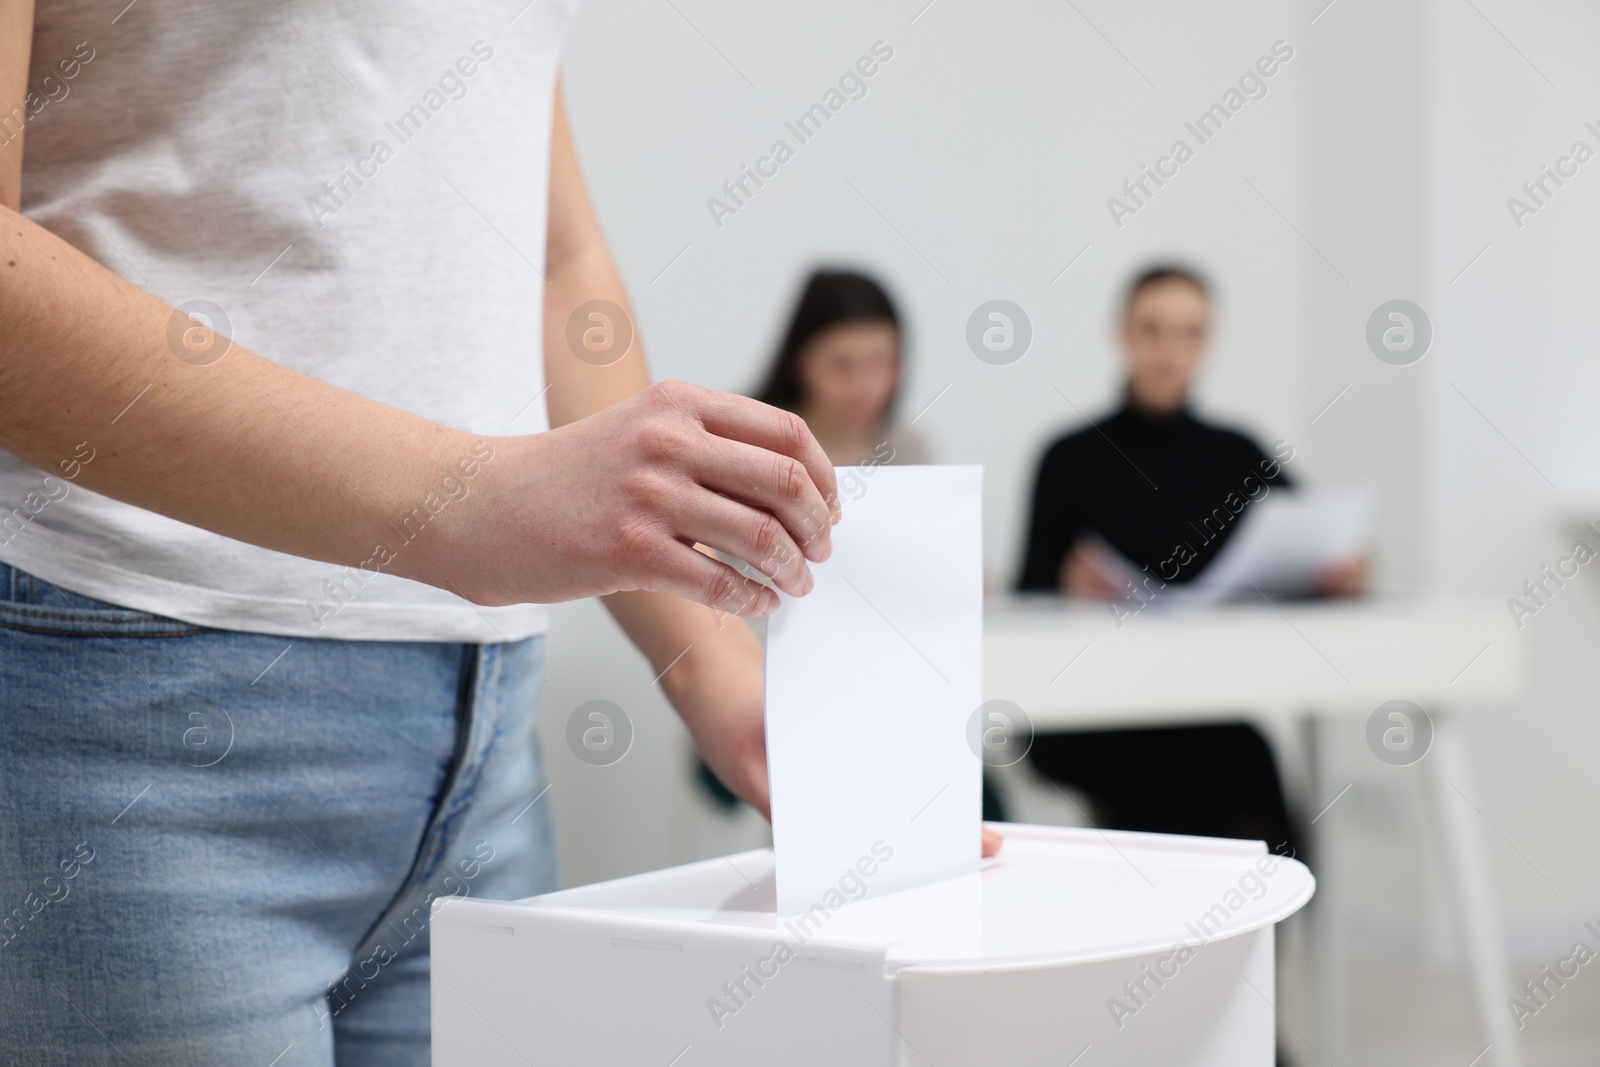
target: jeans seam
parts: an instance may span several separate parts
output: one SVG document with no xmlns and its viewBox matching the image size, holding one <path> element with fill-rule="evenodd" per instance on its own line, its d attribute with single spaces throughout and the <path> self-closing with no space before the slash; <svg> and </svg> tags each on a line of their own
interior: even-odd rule
<svg viewBox="0 0 1600 1067">
<path fill-rule="evenodd" d="M 475 800 L 485 766 L 492 754 L 499 724 L 497 695 L 503 659 L 496 646 L 479 646 L 478 668 L 470 699 L 471 722 L 467 739 L 467 752 L 454 785 L 443 799 L 439 816 L 426 837 L 420 853 L 419 884 L 437 869 L 440 859 L 455 841 L 455 831 L 468 815 Z"/>
<path fill-rule="evenodd" d="M 67 630 L 32 627 L 0 621 L 0 629 L 37 635 L 92 639 L 96 637 L 136 639 L 162 639 L 204 635 L 215 631 L 209 629 L 194 629 L 171 632 L 141 632 L 120 630 L 114 634 L 108 634 L 83 630 Z"/>
<path fill-rule="evenodd" d="M 146 623 L 174 623 L 183 624 L 181 620 L 161 617 L 131 609 L 119 612 L 108 609 L 86 609 L 72 613 L 41 610 L 31 605 L 10 605 L 11 610 L 34 618 L 95 621 L 90 611 L 116 616 L 99 620 L 111 624 Z"/>
<path fill-rule="evenodd" d="M 165 616 L 91 597 L 99 606 L 85 608 L 75 605 L 66 590 L 31 572 L 10 564 L 0 563 L 5 568 L 4 601 L 0 603 L 0 628 L 17 632 L 60 637 L 125 637 L 137 639 L 191 637 L 217 632 L 217 628 Z M 41 582 L 51 587 L 65 602 L 64 609 L 41 603 Z"/>
<path fill-rule="evenodd" d="M 396 916 L 438 868 L 438 859 L 454 841 L 453 828 L 458 825 L 470 808 L 498 724 L 493 701 L 485 697 L 493 693 L 496 682 L 485 680 L 498 667 L 492 653 L 494 646 L 467 645 L 469 679 L 458 696 L 457 745 L 443 783 L 438 803 L 428 822 L 410 869 L 396 892 L 384 906 L 366 934 L 357 943 L 351 957 L 356 960 L 370 954 L 385 927 L 392 927 Z M 480 743 L 486 725 L 490 733 Z M 483 721 L 486 712 L 490 720 L 487 724 Z"/>
</svg>

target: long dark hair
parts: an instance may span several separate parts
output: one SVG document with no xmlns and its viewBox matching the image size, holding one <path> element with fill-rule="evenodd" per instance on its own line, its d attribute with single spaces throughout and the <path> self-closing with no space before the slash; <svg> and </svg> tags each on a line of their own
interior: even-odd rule
<svg viewBox="0 0 1600 1067">
<path fill-rule="evenodd" d="M 866 322 L 887 322 L 903 333 L 894 303 L 881 285 L 866 275 L 849 271 L 817 270 L 809 277 L 765 382 L 755 395 L 757 400 L 790 411 L 798 411 L 804 400 L 800 371 L 800 357 L 806 346 L 819 334 L 839 324 Z M 898 386 L 884 415 L 893 410 L 899 391 Z"/>
</svg>

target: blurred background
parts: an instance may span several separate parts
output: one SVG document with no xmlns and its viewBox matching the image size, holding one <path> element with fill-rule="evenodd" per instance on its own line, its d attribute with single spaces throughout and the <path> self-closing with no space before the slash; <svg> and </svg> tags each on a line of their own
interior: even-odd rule
<svg viewBox="0 0 1600 1067">
<path fill-rule="evenodd" d="M 1202 266 L 1216 285 L 1216 325 L 1200 411 L 1294 448 L 1301 482 L 1371 481 L 1381 491 L 1373 595 L 1461 595 L 1500 605 L 1562 556 L 1600 512 L 1600 377 L 1592 320 L 1600 283 L 1600 158 L 1560 165 L 1576 173 L 1525 192 L 1580 141 L 1600 151 L 1600 9 L 1592 4 L 1498 0 L 1306 0 L 1114 3 L 1109 0 L 918 0 L 745 4 L 722 0 L 588 0 L 574 28 L 564 72 L 579 151 L 656 373 L 733 391 L 756 391 L 807 273 L 818 264 L 865 269 L 890 286 L 906 324 L 907 376 L 901 409 L 939 461 L 984 465 L 986 566 L 997 589 L 1015 580 L 1033 466 L 1047 440 L 1116 404 L 1122 379 L 1114 332 L 1116 307 L 1129 275 L 1152 260 L 1175 258 Z M 1477 776 L 1471 788 L 1503 918 L 1507 997 L 1600 926 L 1600 721 L 1600 589 L 1588 567 L 1519 628 L 1511 613 L 1483 656 L 1521 655 L 1528 684 L 1516 706 L 1476 709 L 1463 723 Z M 1466 1064 L 1482 1049 L 1419 772 L 1374 760 L 1353 717 L 1325 737 L 1335 772 L 1353 786 L 1317 825 L 1339 861 L 1316 867 L 1323 891 L 1341 895 L 1338 935 L 1347 952 L 1348 1047 L 1363 1064 Z M 690 745 L 648 669 L 594 602 L 557 608 L 542 713 L 566 881 L 576 885 L 767 843 L 759 816 L 719 807 L 697 783 Z M 1592 1064 L 1600 1060 L 1600 964 L 1569 981 L 1522 1031 L 1530 1064 Z M 1108 209 L 1186 130 L 1277 42 L 1293 51 L 1253 98 L 1130 215 Z M 566 717 L 588 699 L 614 700 L 635 723 L 633 749 L 611 767 L 583 764 L 565 746 Z M 1379 361 L 1365 340 L 1368 315 L 1394 298 L 1421 305 L 1435 332 L 1426 358 L 1405 367 Z M 976 359 L 965 337 L 973 309 L 996 298 L 1019 305 L 1034 330 L 1026 356 L 1002 367 Z M 878 42 L 892 51 L 865 86 L 803 145 L 787 129 Z M 1001 783 L 1016 820 L 1078 824 L 1079 811 L 1018 768 Z M 707 206 L 781 137 L 796 151 L 730 215 Z M 1297 737 L 1267 722 L 1302 821 L 1323 805 L 1307 795 Z M 1289 965 L 1281 977 L 1287 1048 L 1312 1010 Z"/>
</svg>

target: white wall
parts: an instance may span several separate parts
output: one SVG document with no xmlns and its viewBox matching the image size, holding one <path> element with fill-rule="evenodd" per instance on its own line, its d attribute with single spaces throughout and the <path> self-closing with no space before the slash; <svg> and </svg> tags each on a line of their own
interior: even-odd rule
<svg viewBox="0 0 1600 1067">
<path fill-rule="evenodd" d="M 1600 137 L 1584 121 L 1600 126 L 1600 8 L 1578 3 L 1483 4 L 1483 14 L 1442 0 L 1428 0 L 1425 201 L 1427 306 L 1438 326 L 1439 351 L 1431 357 L 1425 416 L 1429 429 L 1424 563 L 1429 587 L 1506 600 L 1564 555 L 1580 535 L 1600 550 L 1600 537 L 1579 530 L 1581 521 L 1600 521 L 1600 421 L 1594 416 L 1600 383 L 1593 322 L 1600 272 L 1593 241 L 1600 232 Z M 1595 694 L 1600 693 L 1600 598 L 1592 564 L 1519 629 L 1508 610 L 1502 644 L 1526 650 L 1531 670 L 1529 697 L 1514 713 L 1476 722 L 1481 795 L 1475 799 L 1496 828 L 1489 838 L 1518 945 L 1544 955 L 1581 937 L 1581 922 L 1600 913 L 1600 788 L 1593 759 L 1600 746 Z M 1582 139 L 1596 155 L 1518 229 L 1506 205 L 1524 183 Z M 1487 246 L 1480 261 L 1452 281 Z"/>
</svg>

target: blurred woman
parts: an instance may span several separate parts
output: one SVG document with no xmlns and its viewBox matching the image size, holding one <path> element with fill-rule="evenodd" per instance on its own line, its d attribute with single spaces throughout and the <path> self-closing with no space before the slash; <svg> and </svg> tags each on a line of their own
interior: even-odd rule
<svg viewBox="0 0 1600 1067">
<path fill-rule="evenodd" d="M 1197 525 L 1231 494 L 1237 497 L 1252 485 L 1290 488 L 1282 454 L 1270 455 L 1249 436 L 1198 417 L 1190 400 L 1205 355 L 1211 322 L 1210 288 L 1200 274 L 1181 265 L 1159 265 L 1139 274 L 1128 287 L 1121 312 L 1121 339 L 1128 377 L 1119 409 L 1056 440 L 1040 460 L 1033 497 L 1027 546 L 1018 590 L 1111 599 L 1123 594 L 1097 559 L 1107 547 L 1168 583 L 1188 583 L 1211 562 L 1235 526 L 1202 535 Z M 1264 735 L 1243 721 L 1223 724 L 1082 731 L 1039 735 L 1029 755 L 1033 766 L 1047 778 L 1087 794 L 1099 826 L 1127 830 L 1264 839 L 1273 848 L 1296 842 L 1274 755 Z M 1324 595 L 1357 595 L 1365 584 L 1366 560 L 1352 558 L 1319 574 L 1318 587 Z M 1191 549 L 1180 558 L 1174 555 L 1175 544 Z"/>
<path fill-rule="evenodd" d="M 868 276 L 854 272 L 818 270 L 809 277 L 772 366 L 755 398 L 801 415 L 836 466 L 856 465 L 865 461 L 916 464 L 928 462 L 927 448 L 916 434 L 894 424 L 893 416 L 903 377 L 903 330 L 895 306 L 883 287 Z"/>
</svg>

